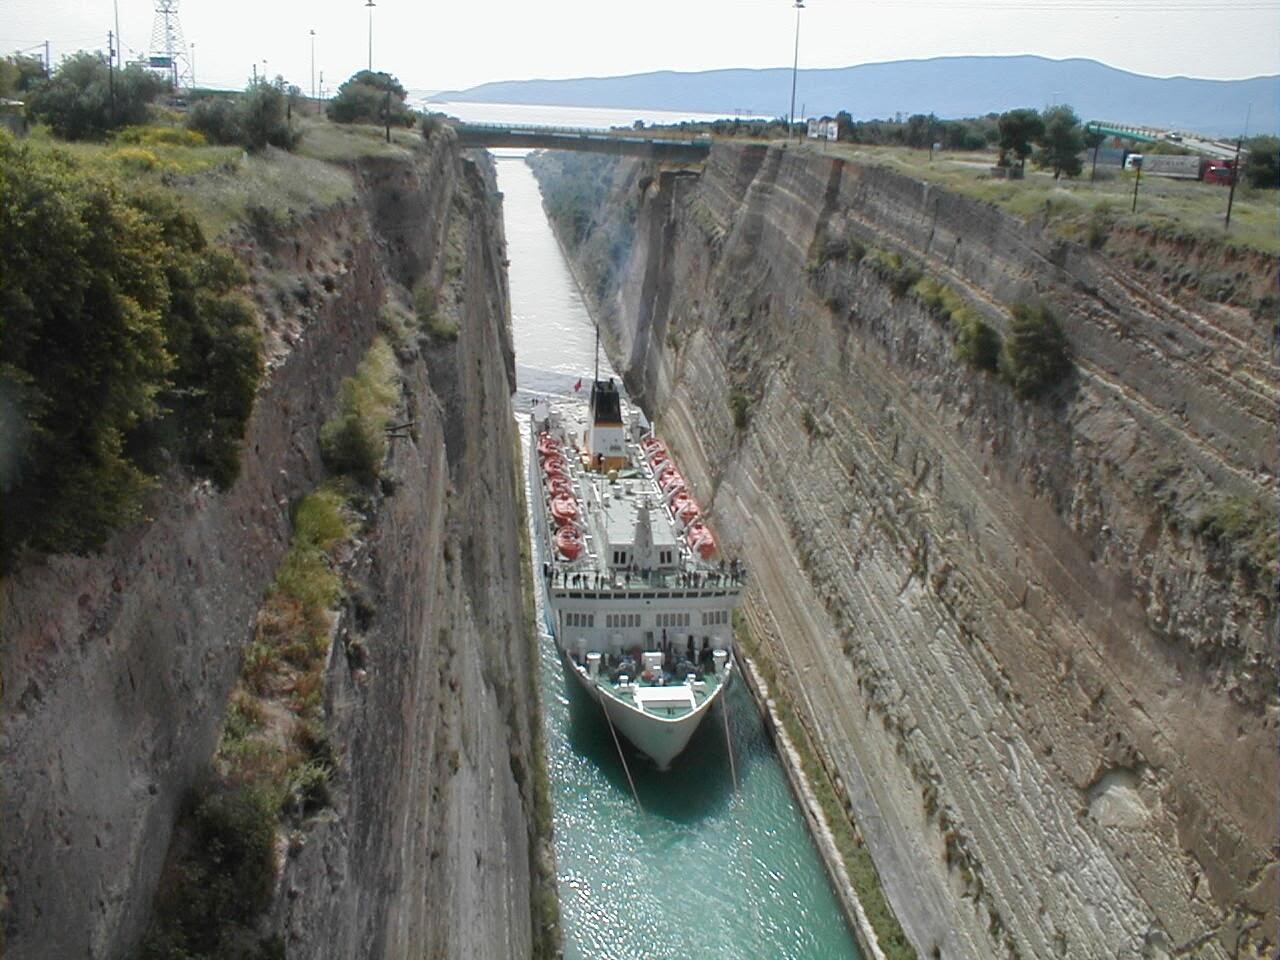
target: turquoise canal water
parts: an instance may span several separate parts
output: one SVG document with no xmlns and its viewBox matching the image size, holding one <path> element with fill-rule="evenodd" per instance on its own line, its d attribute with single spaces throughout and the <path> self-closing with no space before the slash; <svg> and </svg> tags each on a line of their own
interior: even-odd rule
<svg viewBox="0 0 1280 960">
<path fill-rule="evenodd" d="M 753 703 L 740 680 L 727 693 L 727 703 L 709 716 L 671 770 L 661 774 L 632 749 L 623 745 L 639 797 L 638 807 L 599 707 L 566 675 L 551 639 L 543 636 L 541 659 L 565 952 L 567 960 L 773 960 L 858 957 L 856 949 Z M 504 193 L 522 436 L 531 394 L 572 394 L 574 382 L 592 375 L 594 332 L 546 219 L 533 175 L 519 158 L 499 160 L 499 187 Z M 738 781 L 736 791 L 726 745 L 726 716 Z"/>
</svg>

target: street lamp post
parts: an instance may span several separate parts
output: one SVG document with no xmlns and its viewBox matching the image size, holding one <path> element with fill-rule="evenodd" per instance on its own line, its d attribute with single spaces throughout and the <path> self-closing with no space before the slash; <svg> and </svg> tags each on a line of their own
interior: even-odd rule
<svg viewBox="0 0 1280 960">
<path fill-rule="evenodd" d="M 795 0 L 794 5 L 796 12 L 796 23 L 793 68 L 793 78 L 788 129 L 788 141 L 793 136 L 794 124 L 794 113 L 798 72 L 798 55 L 800 20 L 800 11 L 805 8 L 803 0 Z"/>
<path fill-rule="evenodd" d="M 314 104 L 316 100 L 316 82 L 315 59 L 315 29 L 310 29 L 310 56 L 311 78 L 311 98 Z"/>
<path fill-rule="evenodd" d="M 372 58 L 373 48 L 373 8 L 376 6 L 374 0 L 366 0 L 365 6 L 369 9 L 368 45 L 368 70 L 372 73 L 373 62 Z"/>
<path fill-rule="evenodd" d="M 192 89 L 195 89 L 197 83 L 196 78 L 196 43 L 192 42 L 190 46 L 191 85 Z"/>
</svg>

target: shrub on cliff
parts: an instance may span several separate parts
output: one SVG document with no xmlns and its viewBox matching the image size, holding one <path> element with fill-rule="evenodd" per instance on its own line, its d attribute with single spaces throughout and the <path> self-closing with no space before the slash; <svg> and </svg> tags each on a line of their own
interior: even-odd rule
<svg viewBox="0 0 1280 960">
<path fill-rule="evenodd" d="M 387 73 L 362 70 L 355 74 L 341 85 L 336 96 L 327 104 L 326 111 L 329 120 L 340 123 L 390 123 L 394 126 L 412 127 L 417 115 L 404 104 L 408 93 L 395 77 Z"/>
<path fill-rule="evenodd" d="M 4 498 L 3 526 L 0 530 L 0 568 L 24 545 L 43 552 L 85 552 L 99 547 L 116 528 L 136 517 L 141 495 L 164 464 L 178 462 L 225 485 L 235 476 L 237 447 L 260 374 L 257 333 L 252 310 L 232 292 L 244 277 L 232 259 L 207 247 L 197 223 L 170 199 L 128 194 L 115 182 L 59 152 L 42 152 L 0 137 L 0 463 L 0 492 Z"/>
<path fill-rule="evenodd" d="M 391 349 L 380 336 L 374 343 L 359 366 L 356 375 L 345 379 L 341 386 L 340 408 L 337 416 L 322 426 L 320 439 L 322 452 L 326 465 L 335 472 L 345 474 L 363 483 L 370 483 L 377 478 L 387 451 L 386 430 L 399 395 L 396 361 Z"/>
<path fill-rule="evenodd" d="M 955 353 L 957 358 L 979 369 L 990 372 L 997 372 L 1001 351 L 1001 339 L 998 333 L 974 313 L 967 309 L 957 315 L 953 315 L 952 323 L 955 334 Z"/>
<path fill-rule="evenodd" d="M 206 957 L 242 957 L 253 960 L 270 956 L 271 943 L 259 940 L 250 925 L 271 903 L 277 866 L 275 846 L 276 813 L 270 798 L 262 791 L 247 786 L 233 789 L 211 785 L 195 798 L 179 823 L 175 848 L 182 852 L 168 867 L 157 897 L 155 923 L 140 952 L 142 960 L 195 960 Z"/>
<path fill-rule="evenodd" d="M 1064 379 L 1072 369 L 1069 345 L 1056 318 L 1047 307 L 1018 304 L 1013 308 L 1010 335 L 1006 338 L 1000 360 L 1000 372 L 1019 397 L 1028 398 L 1039 396 Z"/>
<path fill-rule="evenodd" d="M 1274 505 L 1259 498 L 1231 495 L 1220 495 L 1196 518 L 1195 529 L 1219 555 L 1219 559 L 1235 564 L 1241 571 L 1257 582 L 1266 584 L 1274 573 L 1277 559 L 1276 510 Z"/>
<path fill-rule="evenodd" d="M 899 254 L 875 247 L 864 259 L 875 274 L 887 283 L 895 297 L 905 296 L 922 279 L 923 273 L 919 265 L 910 259 L 904 260 Z"/>
</svg>

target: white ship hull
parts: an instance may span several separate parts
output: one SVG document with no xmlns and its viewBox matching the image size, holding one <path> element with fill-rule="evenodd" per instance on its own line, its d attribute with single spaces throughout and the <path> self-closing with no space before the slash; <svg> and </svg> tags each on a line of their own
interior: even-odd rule
<svg viewBox="0 0 1280 960">
<path fill-rule="evenodd" d="M 728 674 L 707 699 L 692 711 L 678 718 L 668 719 L 647 714 L 624 702 L 592 681 L 585 671 L 575 665 L 562 648 L 557 644 L 570 672 L 589 694 L 607 713 L 607 722 L 638 749 L 652 759 L 660 770 L 666 770 L 674 759 L 683 752 L 699 726 L 722 694 L 730 679 Z"/>
</svg>

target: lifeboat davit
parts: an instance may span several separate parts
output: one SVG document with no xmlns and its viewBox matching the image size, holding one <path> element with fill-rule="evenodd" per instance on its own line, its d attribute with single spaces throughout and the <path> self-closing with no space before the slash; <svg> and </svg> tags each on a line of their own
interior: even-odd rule
<svg viewBox="0 0 1280 960">
<path fill-rule="evenodd" d="M 641 439 L 641 444 L 644 448 L 646 453 L 661 449 L 663 448 L 663 444 L 659 439 L 652 435 L 647 435 Z"/>
<path fill-rule="evenodd" d="M 554 497 L 566 496 L 570 497 L 574 497 L 574 489 L 572 483 L 567 477 L 558 475 L 550 477 L 548 485 L 550 493 Z"/>
<path fill-rule="evenodd" d="M 560 528 L 555 535 L 555 543 L 558 553 L 567 560 L 575 560 L 582 552 L 584 544 L 581 532 L 574 525 L 567 525 Z"/>
<path fill-rule="evenodd" d="M 699 509 L 696 503 L 684 492 L 678 494 L 672 499 L 671 506 L 674 515 L 678 517 L 682 524 L 690 524 L 699 516 Z"/>
<path fill-rule="evenodd" d="M 665 466 L 671 464 L 670 456 L 663 450 L 659 450 L 652 452 L 649 456 L 649 461 L 651 466 L 655 471 L 659 471 Z"/>
<path fill-rule="evenodd" d="M 668 464 L 666 467 L 658 472 L 658 484 L 664 491 L 668 491 L 677 484 L 683 484 L 683 477 L 673 465 Z"/>
<path fill-rule="evenodd" d="M 546 458 L 543 464 L 543 469 L 546 475 L 550 478 L 558 477 L 569 478 L 567 473 L 568 467 L 567 461 L 560 454 L 554 454 Z"/>
<path fill-rule="evenodd" d="M 558 526 L 562 526 L 576 520 L 579 513 L 577 502 L 572 496 L 555 496 L 551 503 L 551 512 Z"/>
</svg>

